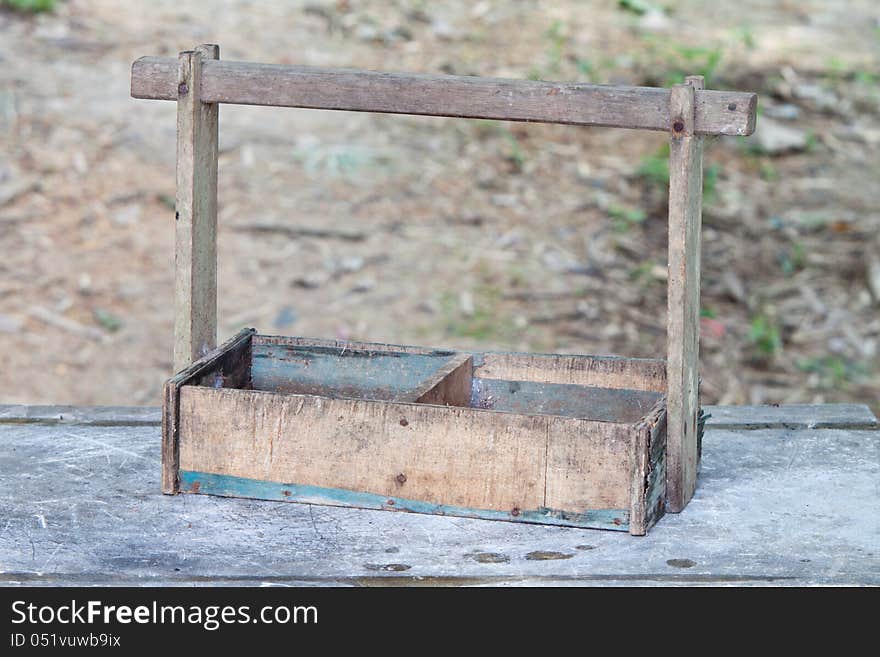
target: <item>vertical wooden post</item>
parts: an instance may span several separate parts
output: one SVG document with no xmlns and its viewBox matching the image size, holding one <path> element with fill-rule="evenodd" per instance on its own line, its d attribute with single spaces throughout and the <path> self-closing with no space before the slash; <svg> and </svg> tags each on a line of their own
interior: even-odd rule
<svg viewBox="0 0 880 657">
<path fill-rule="evenodd" d="M 217 266 L 216 243 L 218 142 L 218 104 L 200 102 L 201 68 L 204 59 L 219 59 L 219 45 L 202 45 L 194 50 L 180 53 L 178 63 L 176 240 L 175 245 L 175 315 L 174 368 L 177 373 L 215 347 L 217 338 Z"/>
<path fill-rule="evenodd" d="M 670 102 L 671 133 L 669 170 L 670 174 L 669 205 L 667 361 L 667 511 L 679 513 L 687 504 L 695 492 L 698 463 L 697 420 L 699 409 L 699 382 L 700 242 L 702 193 L 702 137 L 695 135 L 695 90 L 703 88 L 703 76 L 689 76 L 684 84 L 673 87 Z"/>
</svg>

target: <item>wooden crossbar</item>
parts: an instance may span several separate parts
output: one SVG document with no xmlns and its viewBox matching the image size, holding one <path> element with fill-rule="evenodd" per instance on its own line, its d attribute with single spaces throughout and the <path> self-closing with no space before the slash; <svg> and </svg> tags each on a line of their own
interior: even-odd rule
<svg viewBox="0 0 880 657">
<path fill-rule="evenodd" d="M 203 63 L 199 93 L 202 102 L 456 117 L 669 131 L 671 90 L 659 88 L 578 84 L 442 75 L 388 73 L 334 68 L 274 65 L 228 61 L 210 60 Z M 757 98 L 754 93 L 700 90 L 696 93 L 696 134 L 745 136 L 754 132 Z M 136 99 L 178 100 L 178 61 L 167 57 L 141 57 L 132 66 L 131 93 Z"/>
<path fill-rule="evenodd" d="M 173 58 L 144 56 L 132 63 L 131 94 L 135 98 L 173 100 L 178 104 L 174 371 L 181 371 L 216 346 L 216 244 L 218 105 L 222 103 L 521 121 L 668 131 L 670 137 L 669 256 L 666 378 L 667 396 L 667 511 L 683 510 L 694 493 L 699 459 L 699 341 L 700 235 L 702 188 L 702 144 L 704 135 L 749 136 L 755 129 L 757 95 L 752 93 L 704 90 L 701 76 L 691 76 L 671 89 L 577 84 L 455 76 L 388 73 L 319 67 L 287 66 L 220 61 L 218 46 L 204 45 Z M 168 479 L 169 492 L 176 490 L 176 480 Z"/>
</svg>

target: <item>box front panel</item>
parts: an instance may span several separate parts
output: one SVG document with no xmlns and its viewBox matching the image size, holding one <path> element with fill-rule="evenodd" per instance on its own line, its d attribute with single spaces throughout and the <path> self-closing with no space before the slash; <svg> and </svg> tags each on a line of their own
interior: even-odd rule
<svg viewBox="0 0 880 657">
<path fill-rule="evenodd" d="M 303 395 L 278 395 L 264 392 L 185 387 L 181 390 L 180 461 L 182 488 L 201 492 L 428 512 L 626 530 L 629 518 L 630 468 L 625 444 L 616 436 L 615 425 L 543 416 L 527 416 L 466 408 L 325 398 Z"/>
</svg>

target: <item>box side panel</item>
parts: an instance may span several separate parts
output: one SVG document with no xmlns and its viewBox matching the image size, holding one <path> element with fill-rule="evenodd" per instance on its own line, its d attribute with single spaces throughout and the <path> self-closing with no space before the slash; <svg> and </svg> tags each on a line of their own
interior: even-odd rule
<svg viewBox="0 0 880 657">
<path fill-rule="evenodd" d="M 250 479 L 363 491 L 391 497 L 397 496 L 434 503 L 510 512 L 514 509 L 536 509 L 543 506 L 547 423 L 546 417 L 503 416 L 465 408 L 326 398 L 303 395 L 279 395 L 263 392 L 186 387 L 181 390 L 180 469 L 236 476 Z"/>
<path fill-rule="evenodd" d="M 254 389 L 271 392 L 392 401 L 414 402 L 420 396 L 441 383 L 444 377 L 470 357 L 466 354 L 440 352 L 421 354 L 370 348 L 309 345 L 256 344 L 253 348 L 252 385 Z"/>
<path fill-rule="evenodd" d="M 479 378 L 580 385 L 619 389 L 643 390 L 666 392 L 666 377 L 665 360 L 571 355 L 552 355 L 505 353 L 486 353 L 475 365 L 474 376 Z"/>
<path fill-rule="evenodd" d="M 665 399 L 661 399 L 648 415 L 632 429 L 634 459 L 633 463 L 631 517 L 630 532 L 635 535 L 644 535 L 647 531 L 663 514 L 665 502 L 666 480 L 666 416 Z"/>
<path fill-rule="evenodd" d="M 666 482 L 667 476 L 666 459 L 667 416 L 665 410 L 656 425 L 651 429 L 650 465 L 647 479 L 645 511 L 646 515 L 646 530 L 651 528 L 665 514 L 666 494 Z"/>
<path fill-rule="evenodd" d="M 251 356 L 251 338 L 254 333 L 254 329 L 244 329 L 219 347 L 192 364 L 167 381 L 164 387 L 162 428 L 162 492 L 168 494 L 176 494 L 179 489 L 178 475 L 179 465 L 179 392 L 183 385 L 204 385 L 219 388 L 246 388 L 250 386 Z"/>
<path fill-rule="evenodd" d="M 579 385 L 477 378 L 473 380 L 471 406 L 505 412 L 571 417 L 602 422 L 633 424 L 639 421 L 650 411 L 662 394 L 654 391 L 608 388 Z"/>
</svg>

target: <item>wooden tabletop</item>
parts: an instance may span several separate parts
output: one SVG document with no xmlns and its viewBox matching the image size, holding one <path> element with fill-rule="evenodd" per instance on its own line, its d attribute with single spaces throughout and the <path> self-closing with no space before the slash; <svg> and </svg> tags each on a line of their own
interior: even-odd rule
<svg viewBox="0 0 880 657">
<path fill-rule="evenodd" d="M 160 413 L 155 408 L 109 408 L 0 406 L 0 585 L 609 585 L 880 584 L 880 432 L 875 417 L 861 404 L 771 407 L 711 407 L 703 449 L 703 464 L 696 495 L 683 514 L 665 516 L 646 538 L 611 532 L 412 514 L 185 495 L 173 497 L 160 495 Z"/>
</svg>

